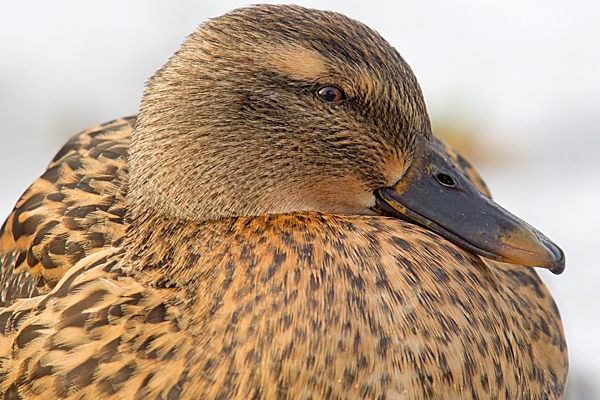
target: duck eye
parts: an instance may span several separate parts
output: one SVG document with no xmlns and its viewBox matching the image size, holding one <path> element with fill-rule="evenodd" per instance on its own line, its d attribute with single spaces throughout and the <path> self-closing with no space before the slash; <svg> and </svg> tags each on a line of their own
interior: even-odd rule
<svg viewBox="0 0 600 400">
<path fill-rule="evenodd" d="M 318 97 L 323 101 L 330 103 L 337 103 L 343 101 L 347 99 L 345 93 L 340 89 L 334 86 L 326 86 L 321 88 L 317 92 Z"/>
</svg>

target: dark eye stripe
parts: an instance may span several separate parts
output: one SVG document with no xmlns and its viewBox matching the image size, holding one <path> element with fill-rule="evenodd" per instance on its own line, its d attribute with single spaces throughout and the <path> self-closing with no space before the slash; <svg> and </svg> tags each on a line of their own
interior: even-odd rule
<svg viewBox="0 0 600 400">
<path fill-rule="evenodd" d="M 334 86 L 326 86 L 317 90 L 317 95 L 322 101 L 330 103 L 337 103 L 346 100 L 347 98 L 344 92 L 340 89 Z"/>
</svg>

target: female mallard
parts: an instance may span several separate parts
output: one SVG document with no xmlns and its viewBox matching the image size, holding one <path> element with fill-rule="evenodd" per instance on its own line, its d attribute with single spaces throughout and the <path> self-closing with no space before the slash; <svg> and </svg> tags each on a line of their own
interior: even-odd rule
<svg viewBox="0 0 600 400">
<path fill-rule="evenodd" d="M 373 30 L 339 14 L 296 7 L 263 5 L 234 11 L 203 24 L 149 81 L 137 118 L 120 119 L 78 134 L 60 151 L 45 174 L 23 195 L 1 231 L 3 309 L 0 313 L 0 390 L 6 399 L 27 398 L 188 398 L 383 398 L 428 399 L 451 398 L 545 399 L 562 397 L 567 373 L 567 353 L 559 315 L 551 296 L 532 268 L 486 260 L 478 256 L 560 272 L 565 267 L 562 251 L 540 233 L 481 194 L 486 187 L 469 165 L 432 136 L 425 103 L 413 73 L 398 53 Z"/>
</svg>

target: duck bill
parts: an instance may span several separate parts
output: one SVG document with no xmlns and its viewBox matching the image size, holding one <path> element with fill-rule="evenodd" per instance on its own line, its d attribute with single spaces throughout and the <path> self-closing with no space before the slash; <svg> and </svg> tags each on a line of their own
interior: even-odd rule
<svg viewBox="0 0 600 400">
<path fill-rule="evenodd" d="M 435 232 L 457 245 L 481 256 L 495 260 L 527 266 L 546 268 L 556 274 L 563 273 L 565 266 L 565 257 L 561 249 L 540 232 L 503 208 L 481 193 L 454 164 L 442 149 L 439 141 L 419 137 L 417 146 L 418 152 L 414 155 L 412 164 L 401 179 L 395 186 L 382 188 L 376 191 L 376 206 L 372 209 L 381 214 L 403 219 L 415 223 Z"/>
</svg>

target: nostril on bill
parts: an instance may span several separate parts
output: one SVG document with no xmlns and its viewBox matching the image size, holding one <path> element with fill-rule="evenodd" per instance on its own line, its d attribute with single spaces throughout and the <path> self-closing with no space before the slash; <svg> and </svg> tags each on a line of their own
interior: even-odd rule
<svg viewBox="0 0 600 400">
<path fill-rule="evenodd" d="M 453 178 L 447 174 L 443 173 L 437 173 L 436 175 L 435 173 L 435 178 L 442 186 L 452 188 L 456 186 L 455 182 Z"/>
</svg>

